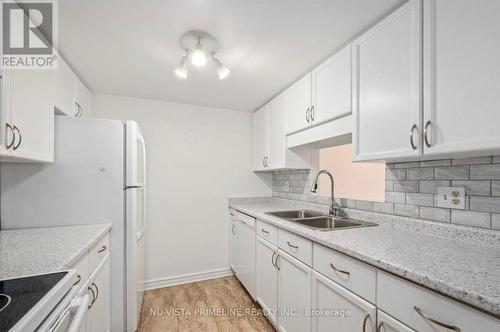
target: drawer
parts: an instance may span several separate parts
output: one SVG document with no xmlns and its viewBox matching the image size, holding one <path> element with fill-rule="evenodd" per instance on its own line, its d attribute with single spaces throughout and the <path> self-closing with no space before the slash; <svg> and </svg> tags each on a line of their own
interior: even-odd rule
<svg viewBox="0 0 500 332">
<path fill-rule="evenodd" d="M 384 272 L 379 271 L 377 279 L 377 303 L 380 309 L 386 312 L 398 320 L 418 331 L 424 332 L 429 331 L 448 331 L 451 329 L 440 328 L 438 324 L 431 322 L 429 318 L 442 323 L 459 328 L 462 332 L 475 331 L 487 332 L 492 331 L 500 331 L 500 321 L 492 317 L 430 290 Z"/>
<path fill-rule="evenodd" d="M 91 273 L 97 268 L 99 264 L 110 251 L 109 242 L 109 233 L 107 233 L 94 247 L 90 249 L 90 254 L 89 252 L 90 260 L 90 273 Z"/>
<path fill-rule="evenodd" d="M 256 232 L 258 236 L 262 238 L 275 245 L 278 245 L 278 229 L 277 227 L 258 220 L 257 223 Z"/>
<path fill-rule="evenodd" d="M 253 228 L 255 228 L 256 220 L 255 218 L 245 214 L 239 211 L 235 210 L 234 211 L 234 216 L 230 217 L 234 220 L 235 219 Z"/>
<path fill-rule="evenodd" d="M 405 325 L 379 309 L 377 311 L 377 332 L 416 332 L 416 331 Z"/>
<path fill-rule="evenodd" d="M 330 279 L 350 290 L 356 294 L 372 303 L 376 303 L 376 276 L 377 272 L 376 268 L 343 254 L 320 245 L 314 243 L 314 270 L 318 271 Z"/>
<path fill-rule="evenodd" d="M 284 251 L 306 264 L 312 267 L 312 241 L 309 240 L 284 230 L 280 229 L 278 233 L 279 243 L 279 247 Z"/>
<path fill-rule="evenodd" d="M 76 271 L 77 277 L 77 283 L 74 284 L 79 286 L 77 287 L 80 289 L 84 286 L 90 275 L 90 273 L 89 252 L 88 251 L 84 253 L 84 254 L 73 267 Z"/>
</svg>

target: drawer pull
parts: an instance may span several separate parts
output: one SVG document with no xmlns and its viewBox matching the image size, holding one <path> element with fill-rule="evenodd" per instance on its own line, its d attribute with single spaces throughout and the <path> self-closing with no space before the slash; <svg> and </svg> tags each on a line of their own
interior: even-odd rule
<svg viewBox="0 0 500 332">
<path fill-rule="evenodd" d="M 331 263 L 330 262 L 330 267 L 335 271 L 343 274 L 350 275 L 350 272 L 342 270 L 341 270 L 337 268 Z"/>
<path fill-rule="evenodd" d="M 366 324 L 369 318 L 370 318 L 370 314 L 366 314 L 365 318 L 364 316 L 363 325 L 363 332 L 366 332 Z"/>
<path fill-rule="evenodd" d="M 99 253 L 106 251 L 107 247 L 108 246 L 103 245 L 101 249 L 96 252 Z"/>
<path fill-rule="evenodd" d="M 384 323 L 382 320 L 378 325 L 376 331 L 376 332 L 380 332 L 382 328 L 382 327 L 384 324 Z"/>
<path fill-rule="evenodd" d="M 77 275 L 77 281 L 72 285 L 74 286 L 78 285 L 81 281 L 82 278 L 80 274 Z"/>
<path fill-rule="evenodd" d="M 278 253 L 275 260 L 275 265 L 278 270 L 280 270 L 280 267 L 278 263 L 278 258 L 279 260 L 280 256 Z"/>
<path fill-rule="evenodd" d="M 97 285 L 93 282 L 92 285 L 93 288 L 94 286 L 96 290 L 96 294 L 94 302 L 97 301 L 99 294 L 99 289 Z"/>
<path fill-rule="evenodd" d="M 272 265 L 276 267 L 275 261 L 274 260 L 276 253 L 277 252 L 273 252 L 273 254 L 271 260 L 272 261 Z"/>
<path fill-rule="evenodd" d="M 292 244 L 288 241 L 287 240 L 287 245 L 292 248 L 296 249 L 300 248 L 297 246 Z"/>
<path fill-rule="evenodd" d="M 91 299 L 89 306 L 88 304 L 88 309 L 90 309 L 93 305 L 95 301 L 95 293 L 93 289 L 94 288 L 88 287 L 88 289 L 92 294 L 92 301 Z"/>
<path fill-rule="evenodd" d="M 263 228 L 261 228 L 262 233 L 267 234 L 269 234 L 269 231 L 267 231 Z"/>
<path fill-rule="evenodd" d="M 419 307 L 415 306 L 414 305 L 414 310 L 423 318 L 426 320 L 431 322 L 439 326 L 447 329 L 450 330 L 458 332 L 461 332 L 461 329 L 458 327 L 451 325 L 446 324 L 438 321 L 429 316 L 422 311 Z"/>
</svg>

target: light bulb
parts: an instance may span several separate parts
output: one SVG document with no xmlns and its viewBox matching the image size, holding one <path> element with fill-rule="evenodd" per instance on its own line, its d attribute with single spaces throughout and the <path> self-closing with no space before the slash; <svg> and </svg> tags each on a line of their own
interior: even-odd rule
<svg viewBox="0 0 500 332">
<path fill-rule="evenodd" d="M 214 61 L 217 67 L 217 73 L 220 80 L 226 79 L 228 75 L 229 77 L 230 71 L 230 70 L 222 64 L 220 60 L 214 57 L 213 56 L 213 61 Z"/>
<path fill-rule="evenodd" d="M 202 46 L 199 38 L 198 37 L 198 42 L 195 47 L 191 54 L 191 61 L 193 65 L 200 67 L 200 66 L 204 66 L 206 63 L 206 56 Z"/>
<path fill-rule="evenodd" d="M 185 56 L 183 56 L 183 57 L 180 64 L 179 65 L 175 70 L 174 72 L 178 77 L 183 79 L 187 79 L 187 69 L 185 63 L 187 57 Z"/>
</svg>

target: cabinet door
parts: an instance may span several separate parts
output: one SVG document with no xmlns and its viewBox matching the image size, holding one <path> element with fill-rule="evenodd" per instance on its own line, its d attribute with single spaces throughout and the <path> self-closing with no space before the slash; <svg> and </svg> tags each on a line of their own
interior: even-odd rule
<svg viewBox="0 0 500 332">
<path fill-rule="evenodd" d="M 314 124 L 324 123 L 332 119 L 338 118 L 352 113 L 351 112 L 351 44 L 338 52 L 312 72 L 313 88 L 313 112 Z"/>
<path fill-rule="evenodd" d="M 478 152 L 498 151 L 500 144 L 500 132 L 497 127 L 500 122 L 500 94 L 498 93 L 500 84 L 500 68 L 498 64 L 500 49 L 500 0 L 484 0 L 477 2 L 466 0 L 430 0 L 424 2 L 424 97 L 424 124 L 428 124 L 427 142 L 424 154 L 440 154 L 456 152 Z"/>
<path fill-rule="evenodd" d="M 379 309 L 377 311 L 377 332 L 416 332 L 414 330 L 392 317 L 387 314 Z"/>
<path fill-rule="evenodd" d="M 229 230 L 230 252 L 230 268 L 234 271 L 232 272 L 236 273 L 236 267 L 238 255 L 237 250 L 237 234 L 236 232 L 237 224 L 236 222 L 231 220 L 229 224 Z"/>
<path fill-rule="evenodd" d="M 102 263 L 102 267 L 95 277 L 93 282 L 98 290 L 96 293 L 96 299 L 93 305 L 90 309 L 90 323 L 92 332 L 105 332 L 110 331 L 110 320 L 111 316 L 110 309 L 111 311 L 110 302 L 110 271 L 109 254 Z"/>
<path fill-rule="evenodd" d="M 421 89 L 421 0 L 411 0 L 353 42 L 353 111 L 354 115 L 353 144 L 354 160 L 381 160 L 395 158 L 417 156 L 421 153 Z"/>
<path fill-rule="evenodd" d="M 76 116 L 77 112 L 77 108 L 75 107 L 76 95 L 75 85 L 77 84 L 78 80 L 75 74 L 62 57 L 59 57 L 58 63 L 58 67 L 55 71 L 54 78 L 54 105 L 57 110 L 61 113 L 70 116 Z"/>
<path fill-rule="evenodd" d="M 238 222 L 238 244 L 239 263 L 236 275 L 251 296 L 255 298 L 255 234 L 255 229 L 243 222 Z"/>
<path fill-rule="evenodd" d="M 305 128 L 311 124 L 312 120 L 310 116 L 312 85 L 311 73 L 307 75 L 298 81 L 288 89 L 285 92 L 285 105 L 288 118 L 287 125 L 287 135 Z"/>
<path fill-rule="evenodd" d="M 267 105 L 262 108 L 253 114 L 253 168 L 255 171 L 264 170 L 267 168 L 268 163 L 266 163 L 268 156 L 269 127 L 269 109 Z"/>
<path fill-rule="evenodd" d="M 12 134 L 7 126 L 10 120 L 10 110 L 8 109 L 6 104 L 7 90 L 6 91 L 8 77 L 2 61 L 0 61 L 0 156 L 8 156 L 11 152 L 5 147 L 10 143 L 12 139 Z M 3 24 L 0 24 L 0 35 L 3 36 Z M 3 6 L 0 6 L 0 16 L 3 17 Z M 0 45 L 1 54 L 3 59 L 3 45 Z"/>
<path fill-rule="evenodd" d="M 306 315 L 306 311 L 311 308 L 311 283 L 312 269 L 279 249 L 279 256 L 277 260 L 278 270 L 278 326 L 280 331 L 287 332 L 305 332 L 311 330 L 311 317 Z"/>
<path fill-rule="evenodd" d="M 9 70 L 10 81 L 8 106 L 11 113 L 11 122 L 16 138 L 11 153 L 12 157 L 38 161 L 53 161 L 54 137 L 54 109 L 52 96 L 53 90 L 53 74 L 52 70 L 28 70 Z"/>
<path fill-rule="evenodd" d="M 262 307 L 268 314 L 268 318 L 272 321 L 276 323 L 277 303 L 277 299 L 278 293 L 277 289 L 278 285 L 278 279 L 277 269 L 274 264 L 274 259 L 277 254 L 277 247 L 264 240 L 257 236 L 256 249 L 256 299 Z"/>
<path fill-rule="evenodd" d="M 269 158 L 268 163 L 270 169 L 286 168 L 286 153 L 287 149 L 286 142 L 286 133 L 285 129 L 286 123 L 284 98 L 282 94 L 269 103 L 269 141 L 268 154 Z"/>
<path fill-rule="evenodd" d="M 376 307 L 363 299 L 334 282 L 316 272 L 313 272 L 312 291 L 312 304 L 311 309 L 313 310 L 312 327 L 312 331 L 316 332 L 329 331 L 375 331 L 376 323 Z"/>
</svg>

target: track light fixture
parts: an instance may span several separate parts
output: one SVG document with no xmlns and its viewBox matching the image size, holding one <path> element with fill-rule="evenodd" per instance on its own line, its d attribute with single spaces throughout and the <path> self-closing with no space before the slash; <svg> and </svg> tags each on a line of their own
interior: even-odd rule
<svg viewBox="0 0 500 332">
<path fill-rule="evenodd" d="M 207 54 L 211 54 L 211 58 L 216 67 L 216 71 L 220 81 L 228 77 L 230 73 L 229 69 L 223 65 L 219 58 L 214 57 L 217 51 L 218 51 L 219 45 L 216 39 L 206 33 L 198 31 L 192 31 L 183 35 L 180 41 L 181 48 L 185 50 L 186 54 L 182 58 L 178 67 L 173 71 L 180 79 L 187 79 L 188 74 L 187 65 L 187 59 L 189 58 L 192 64 L 197 67 L 205 66 L 207 62 Z"/>
</svg>

